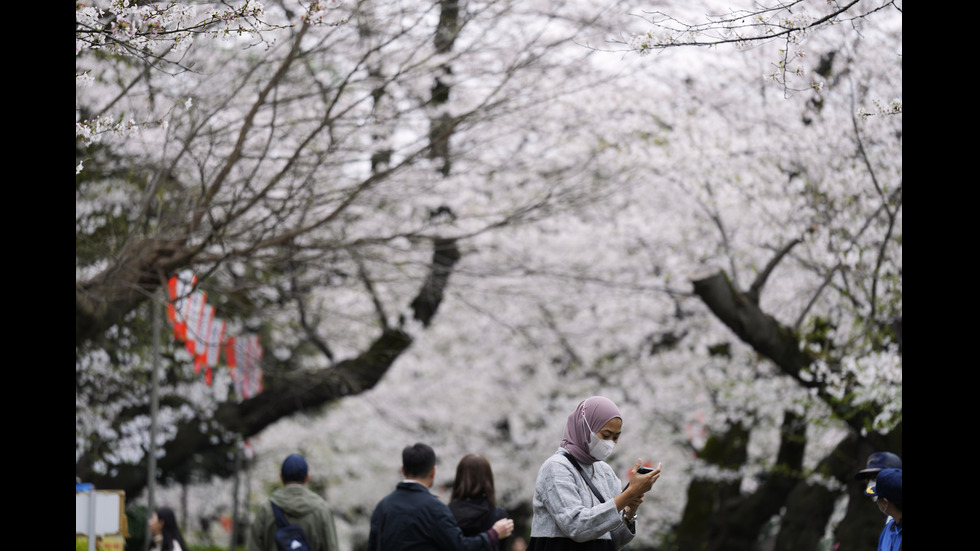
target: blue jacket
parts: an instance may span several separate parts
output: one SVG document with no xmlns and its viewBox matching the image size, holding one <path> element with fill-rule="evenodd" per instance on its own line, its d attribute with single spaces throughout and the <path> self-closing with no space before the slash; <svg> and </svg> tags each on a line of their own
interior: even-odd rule
<svg viewBox="0 0 980 551">
<path fill-rule="evenodd" d="M 400 482 L 394 491 L 379 502 L 371 517 L 368 551 L 407 551 L 412 550 L 485 551 L 490 549 L 490 538 L 484 533 L 471 537 L 464 536 L 448 506 L 443 503 L 422 484 L 413 482 Z"/>
<path fill-rule="evenodd" d="M 880 534 L 878 547 L 879 551 L 900 551 L 902 544 L 902 524 L 896 524 L 894 519 L 889 517 L 881 534 Z"/>
</svg>

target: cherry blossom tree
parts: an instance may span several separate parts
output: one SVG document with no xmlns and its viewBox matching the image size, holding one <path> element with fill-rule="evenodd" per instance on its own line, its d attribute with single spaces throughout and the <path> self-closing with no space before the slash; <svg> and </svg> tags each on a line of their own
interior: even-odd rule
<svg viewBox="0 0 980 551">
<path fill-rule="evenodd" d="M 373 391 L 344 402 L 307 432 L 302 422 L 286 421 L 259 437 L 258 446 L 274 451 L 256 465 L 271 478 L 278 455 L 298 445 L 320 459 L 329 498 L 353 525 L 355 543 L 373 504 L 394 483 L 400 446 L 424 438 L 442 454 L 441 485 L 450 483 L 454 459 L 474 450 L 490 457 L 508 507 L 526 514 L 536 467 L 557 445 L 564 417 L 584 395 L 606 394 L 621 404 L 627 419 L 615 462 L 623 474 L 635 457 L 666 463 L 666 474 L 640 511 L 645 525 L 637 544 L 673 548 L 742 546 L 767 538 L 780 548 L 803 549 L 834 541 L 860 546 L 880 530 L 880 519 L 849 478 L 872 450 L 901 450 L 901 122 L 901 104 L 901 17 L 862 18 L 860 27 L 834 27 L 816 34 L 806 43 L 814 86 L 794 90 L 768 78 L 779 44 L 721 55 L 711 50 L 694 55 L 666 52 L 637 61 L 605 54 L 598 63 L 618 63 L 628 77 L 615 81 L 599 102 L 588 93 L 574 105 L 594 117 L 587 131 L 565 132 L 567 150 L 598 161 L 580 172 L 580 187 L 601 181 L 606 197 L 533 225 L 482 235 L 472 254 L 464 255 L 439 321 Z M 375 451 L 365 463 L 365 439 Z M 348 436 L 351 425 L 369 436 Z"/>
<path fill-rule="evenodd" d="M 179 458 L 178 442 L 232 442 L 236 433 L 253 437 L 251 504 L 258 503 L 275 480 L 282 456 L 295 450 L 308 454 L 316 486 L 330 501 L 350 549 L 363 545 L 370 509 L 396 483 L 400 449 L 420 439 L 433 445 L 440 457 L 435 492 L 445 499 L 457 459 L 469 451 L 487 454 L 498 478 L 498 498 L 526 527 L 536 468 L 557 447 L 566 414 L 586 395 L 607 394 L 624 410 L 624 433 L 611 463 L 624 476 L 635 458 L 664 463 L 665 474 L 643 504 L 637 548 L 734 548 L 768 538 L 782 550 L 836 540 L 863 546 L 874 507 L 856 497 L 848 478 L 870 450 L 901 449 L 901 4 L 866 1 L 846 4 L 790 3 L 772 7 L 794 12 L 805 31 L 761 39 L 627 52 L 622 30 L 648 38 L 649 6 L 618 3 L 599 14 L 591 5 L 441 3 L 421 8 L 384 1 L 341 7 L 333 25 L 304 27 L 267 7 L 262 40 L 244 37 L 186 50 L 179 79 L 118 63 L 98 63 L 105 75 L 76 94 L 85 108 L 134 81 L 126 95 L 134 104 L 172 117 L 166 127 L 144 128 L 134 140 L 77 148 L 87 159 L 77 177 L 77 289 L 123 269 L 126 245 L 146 236 L 167 237 L 194 255 L 173 265 L 195 265 L 225 311 L 261 333 L 267 347 L 268 402 L 236 401 L 222 372 L 211 389 L 190 378 L 179 352 L 166 360 L 170 397 L 164 457 Z M 138 307 L 80 340 L 76 315 L 77 475 L 102 473 L 107 484 L 139 471 L 145 441 L 145 401 L 123 388 L 145 374 L 146 303 L 167 270 L 146 270 L 148 286 L 113 285 L 141 296 Z M 679 22 L 707 13 L 746 14 L 726 4 L 678 3 L 660 9 Z M 191 471 L 164 463 L 166 473 L 208 484 L 229 465 L 219 461 Z M 222 506 L 209 484 L 196 507 L 210 512 Z M 197 196 L 215 188 L 195 225 L 190 222 Z M 311 398 L 315 387 L 332 385 L 321 402 Z"/>
<path fill-rule="evenodd" d="M 167 278 L 179 268 L 194 268 L 218 310 L 240 327 L 261 333 L 267 350 L 264 393 L 243 400 L 220 373 L 211 388 L 202 388 L 179 350 L 165 355 L 161 471 L 185 480 L 194 466 L 224 473 L 230 462 L 220 451 L 283 417 L 370 389 L 433 320 L 462 249 L 458 241 L 511 225 L 526 224 L 566 205 L 578 192 L 559 179 L 537 179 L 529 162 L 540 148 L 520 126 L 532 110 L 572 88 L 592 87 L 591 74 L 575 75 L 574 59 L 588 56 L 568 40 L 597 17 L 593 7 L 567 8 L 557 17 L 549 5 L 444 2 L 429 4 L 366 1 L 335 8 L 334 20 L 301 3 L 283 3 L 261 10 L 251 2 L 231 15 L 252 23 L 245 33 L 212 32 L 217 16 L 168 18 L 181 4 L 132 7 L 126 2 L 108 3 L 105 14 L 90 6 L 77 6 L 76 30 L 76 124 L 76 476 L 136 493 L 145 482 L 143 459 L 147 446 L 151 308 Z M 551 78 L 563 84 L 526 95 L 530 83 Z M 100 123 L 107 112 L 116 120 L 142 121 L 122 126 Z M 567 66 L 548 58 L 565 47 Z M 172 26 L 171 42 L 152 42 Z M 534 26 L 512 26 L 514 20 L 535 20 Z M 562 158 L 559 169 L 568 170 L 576 161 Z M 119 39 L 119 28 L 139 30 Z M 139 15 L 144 23 L 121 24 Z M 482 150 L 489 139 L 500 145 Z"/>
<path fill-rule="evenodd" d="M 810 70 L 793 72 L 807 87 L 792 88 L 783 69 L 776 79 L 786 97 L 806 99 L 797 108 L 795 131 L 787 118 L 740 122 L 741 116 L 730 113 L 717 126 L 729 125 L 739 133 L 738 143 L 725 145 L 728 168 L 740 166 L 732 154 L 750 149 L 763 150 L 747 157 L 757 164 L 760 154 L 775 170 L 767 176 L 754 168 L 731 174 L 710 161 L 700 200 L 726 249 L 734 245 L 733 234 L 751 232 L 757 245 L 755 261 L 750 251 L 740 251 L 717 270 L 693 277 L 694 292 L 750 350 L 770 360 L 782 374 L 821 403 L 819 418 L 838 419 L 848 431 L 812 470 L 803 465 L 809 418 L 789 402 L 784 407 L 781 443 L 763 484 L 755 492 L 742 491 L 739 476 L 725 481 L 711 476 L 692 483 L 684 519 L 676 533 L 682 548 L 751 548 L 770 519 L 780 517 L 776 549 L 816 549 L 843 486 L 850 494 L 848 514 L 834 535 L 845 547 L 870 545 L 880 530 L 875 513 L 850 481 L 854 470 L 871 451 L 886 449 L 901 452 L 901 8 L 893 3 L 855 2 L 844 7 L 832 3 L 823 7 L 832 13 L 815 17 L 790 42 L 815 60 Z M 714 432 L 701 457 L 733 473 L 745 462 L 752 423 L 736 417 Z M 756 217 L 736 221 L 724 207 L 728 188 L 761 204 Z M 774 126 L 798 138 L 768 151 L 764 134 L 751 139 L 755 132 L 772 133 Z M 781 296 L 779 277 L 792 281 L 795 297 L 760 302 L 768 295 Z M 777 206 L 795 195 L 803 201 L 781 211 L 792 218 L 772 218 Z M 836 151 L 831 158 L 816 155 L 803 137 L 817 138 L 816 146 Z M 715 97 L 714 106 L 729 101 L 730 94 L 717 89 L 701 97 Z M 805 18 L 806 3 L 791 3 L 796 15 Z M 752 279 L 740 285 L 739 275 L 749 273 Z M 818 22 L 827 27 L 809 37 Z M 764 224 L 751 231 L 752 221 Z M 766 189 L 756 186 L 760 175 Z M 742 411 L 755 415 L 755 406 Z"/>
</svg>

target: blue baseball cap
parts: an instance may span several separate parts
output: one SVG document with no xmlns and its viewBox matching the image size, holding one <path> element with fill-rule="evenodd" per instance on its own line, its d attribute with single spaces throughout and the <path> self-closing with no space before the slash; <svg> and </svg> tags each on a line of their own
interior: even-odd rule
<svg viewBox="0 0 980 551">
<path fill-rule="evenodd" d="M 284 461 L 281 468 L 281 477 L 284 482 L 305 482 L 308 472 L 308 465 L 304 457 L 298 454 L 290 454 Z"/>
<path fill-rule="evenodd" d="M 855 480 L 869 479 L 877 475 L 883 469 L 891 468 L 898 469 L 902 469 L 902 460 L 896 454 L 889 452 L 874 452 L 868 457 L 865 468 L 857 472 L 854 476 Z"/>
<path fill-rule="evenodd" d="M 881 470 L 878 474 L 875 486 L 870 488 L 870 495 L 884 498 L 901 508 L 902 498 L 902 469 L 889 468 Z"/>
</svg>

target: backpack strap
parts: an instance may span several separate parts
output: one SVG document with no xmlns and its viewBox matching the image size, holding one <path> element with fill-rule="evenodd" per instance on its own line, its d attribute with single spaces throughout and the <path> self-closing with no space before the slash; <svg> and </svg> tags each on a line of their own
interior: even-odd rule
<svg viewBox="0 0 980 551">
<path fill-rule="evenodd" d="M 280 528 L 287 526 L 289 523 L 280 507 L 270 500 L 270 504 L 273 512 L 275 516 L 277 525 Z"/>
<path fill-rule="evenodd" d="M 567 452 L 562 451 L 562 453 L 578 471 L 593 493 L 598 499 L 600 503 L 604 503 L 604 499 L 589 477 L 585 473 L 583 469 L 577 460 Z"/>
</svg>

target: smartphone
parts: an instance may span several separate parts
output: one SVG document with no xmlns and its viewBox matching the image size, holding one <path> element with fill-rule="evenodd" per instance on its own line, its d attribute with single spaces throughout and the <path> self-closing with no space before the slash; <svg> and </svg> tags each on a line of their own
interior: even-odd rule
<svg viewBox="0 0 980 551">
<path fill-rule="evenodd" d="M 637 473 L 638 474 L 646 474 L 652 472 L 654 469 L 642 466 L 638 468 Z"/>
</svg>

